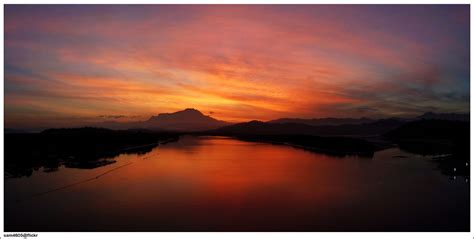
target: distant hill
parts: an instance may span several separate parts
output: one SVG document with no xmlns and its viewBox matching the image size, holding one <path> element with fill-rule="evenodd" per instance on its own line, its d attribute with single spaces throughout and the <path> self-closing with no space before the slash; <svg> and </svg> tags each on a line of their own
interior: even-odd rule
<svg viewBox="0 0 474 239">
<path fill-rule="evenodd" d="M 215 130 L 211 130 L 210 133 L 220 134 L 239 135 L 294 135 L 298 134 L 305 135 L 310 135 L 314 133 L 314 127 L 306 124 L 290 123 L 275 124 L 259 121 L 249 121 L 251 122 L 239 123 L 233 125 L 225 126 Z"/>
<path fill-rule="evenodd" d="M 375 120 L 368 118 L 362 117 L 364 118 L 316 118 L 312 119 L 290 118 L 282 118 L 274 120 L 268 121 L 268 123 L 292 123 L 305 124 L 313 126 L 334 125 L 353 124 L 357 124 L 370 123 L 375 121 Z"/>
<path fill-rule="evenodd" d="M 432 120 L 432 119 L 439 120 L 461 121 L 468 122 L 470 119 L 470 114 L 466 113 L 438 113 L 428 112 L 415 118 L 417 120 L 421 119 Z"/>
<path fill-rule="evenodd" d="M 379 135 L 383 134 L 400 126 L 406 123 L 406 120 L 395 118 L 390 118 L 386 119 L 382 119 L 374 121 L 369 123 L 357 124 L 349 124 L 326 126 L 316 126 L 317 130 L 316 131 L 318 135 L 329 135 L 352 136 L 372 136 Z"/>
<path fill-rule="evenodd" d="M 195 109 L 189 108 L 184 110 L 172 113 L 162 113 L 155 116 L 151 116 L 148 120 L 144 121 L 128 122 L 120 122 L 112 121 L 102 122 L 93 126 L 114 129 L 146 129 L 158 131 L 184 131 L 189 132 L 202 131 L 214 129 L 230 124 L 227 122 L 215 119 L 209 116 L 207 116 Z"/>
<path fill-rule="evenodd" d="M 309 135 L 332 136 L 361 136 L 380 135 L 398 127 L 405 123 L 405 121 L 398 119 L 385 119 L 379 120 L 370 123 L 358 124 L 329 125 L 321 126 L 312 126 L 307 124 L 297 123 L 272 123 L 257 121 L 253 121 L 226 126 L 215 130 L 211 130 L 210 133 L 216 134 L 233 135 Z"/>
<path fill-rule="evenodd" d="M 398 127 L 407 122 L 416 121 L 423 119 L 434 119 L 455 121 L 468 122 L 470 118 L 469 112 L 465 114 L 453 113 L 438 113 L 428 112 L 416 117 L 403 119 L 403 118 L 374 119 L 368 118 L 319 118 L 311 119 L 289 118 L 282 118 L 265 122 L 259 121 L 253 121 L 231 125 L 230 123 L 216 119 L 206 115 L 195 109 L 188 108 L 184 110 L 171 113 L 162 113 L 155 116 L 151 116 L 148 120 L 144 121 L 121 122 L 115 121 L 107 121 L 94 124 L 88 126 L 118 130 L 131 129 L 146 129 L 156 131 L 200 132 L 219 129 L 218 132 L 230 132 L 242 134 L 249 134 L 253 132 L 260 134 L 289 134 L 343 136 L 357 136 L 380 135 Z M 6 133 L 14 133 L 14 130 L 5 130 Z"/>
<path fill-rule="evenodd" d="M 23 133 L 27 133 L 27 131 L 19 129 L 8 128 L 4 128 L 4 133 L 7 134 L 16 134 Z"/>
<path fill-rule="evenodd" d="M 371 123 L 377 121 L 377 120 L 365 117 L 359 118 L 339 118 L 329 117 L 327 118 L 315 118 L 311 119 L 293 118 L 281 118 L 273 120 L 267 121 L 269 123 L 280 123 L 278 124 L 286 123 L 290 123 L 305 124 L 313 126 L 333 126 L 351 124 L 366 124 Z M 462 121 L 469 121 L 470 117 L 469 113 L 440 113 L 428 112 L 419 116 L 404 120 L 410 121 L 414 121 L 422 119 L 437 119 L 441 120 Z M 403 120 L 404 119 L 398 118 L 390 118 L 393 119 Z"/>
<path fill-rule="evenodd" d="M 257 121 L 252 121 L 244 123 L 240 123 L 223 127 L 218 129 L 205 132 L 205 134 L 230 136 L 242 140 L 250 141 L 267 142 L 275 144 L 282 144 L 317 152 L 338 156 L 355 155 L 372 156 L 374 152 L 380 148 L 374 144 L 361 138 L 330 136 L 320 136 L 318 127 L 304 124 L 290 123 L 283 123 L 279 124 Z"/>
<path fill-rule="evenodd" d="M 143 128 L 156 128 L 168 130 L 185 131 L 200 131 L 213 129 L 224 126 L 229 124 L 229 123 L 215 119 L 209 116 L 207 116 L 195 109 L 189 108 L 182 111 L 171 113 L 162 113 L 156 116 L 152 116 L 148 121 L 143 122 Z"/>
</svg>

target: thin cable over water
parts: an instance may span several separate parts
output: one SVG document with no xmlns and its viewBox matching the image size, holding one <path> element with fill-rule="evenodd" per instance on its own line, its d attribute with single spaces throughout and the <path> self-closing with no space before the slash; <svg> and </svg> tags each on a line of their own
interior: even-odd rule
<svg viewBox="0 0 474 239">
<path fill-rule="evenodd" d="M 122 165 L 106 171 L 96 176 L 77 182 L 66 185 L 53 189 L 47 191 L 34 194 L 26 198 L 21 200 L 17 200 L 17 202 L 26 201 L 24 200 L 30 199 L 44 195 L 50 193 L 61 190 L 84 183 L 98 179 L 103 176 L 111 172 L 119 169 L 129 165 L 133 163 L 134 162 L 129 162 L 129 163 Z"/>
</svg>

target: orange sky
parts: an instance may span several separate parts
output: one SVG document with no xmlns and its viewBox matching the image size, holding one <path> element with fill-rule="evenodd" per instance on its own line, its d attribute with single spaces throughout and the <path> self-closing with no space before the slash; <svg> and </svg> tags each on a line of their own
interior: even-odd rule
<svg viewBox="0 0 474 239">
<path fill-rule="evenodd" d="M 349 6 L 262 5 L 196 6 L 124 6 L 58 6 L 8 5 L 5 9 L 5 117 L 6 127 L 77 126 L 110 118 L 123 121 L 142 120 L 159 113 L 176 111 L 192 107 L 219 119 L 231 121 L 268 120 L 283 117 L 380 117 L 414 115 L 428 111 L 451 112 L 469 112 L 469 5 L 448 6 Z"/>
</svg>

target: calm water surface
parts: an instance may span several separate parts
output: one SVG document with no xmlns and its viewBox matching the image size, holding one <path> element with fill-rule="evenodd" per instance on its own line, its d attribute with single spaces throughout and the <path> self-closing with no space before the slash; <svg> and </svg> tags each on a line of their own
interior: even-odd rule
<svg viewBox="0 0 474 239">
<path fill-rule="evenodd" d="M 184 137 L 177 142 L 161 146 L 144 155 L 119 155 L 116 163 L 91 170 L 62 168 L 55 172 L 44 173 L 41 169 L 29 177 L 9 179 L 5 180 L 5 231 L 12 231 L 469 231 L 469 183 L 462 176 L 454 179 L 441 174 L 428 158 L 407 153 L 395 148 L 377 152 L 373 158 L 346 157 L 340 158 L 310 152 L 286 146 L 247 142 L 217 137 Z"/>
</svg>

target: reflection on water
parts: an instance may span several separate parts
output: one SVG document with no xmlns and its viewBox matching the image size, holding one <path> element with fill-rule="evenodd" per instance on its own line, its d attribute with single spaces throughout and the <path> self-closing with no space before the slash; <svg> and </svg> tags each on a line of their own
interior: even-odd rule
<svg viewBox="0 0 474 239">
<path fill-rule="evenodd" d="M 284 146 L 240 141 L 228 138 L 210 137 L 184 137 L 177 142 L 154 148 L 151 152 L 141 155 L 124 154 L 114 158 L 116 163 L 90 170 L 65 168 L 49 173 L 38 171 L 28 178 L 16 178 L 5 180 L 5 231 L 12 231 L 469 231 L 469 183 L 462 177 L 450 178 L 435 170 L 435 165 L 423 157 L 406 153 L 394 148 L 378 152 L 371 159 L 354 157 L 336 158 Z"/>
</svg>

